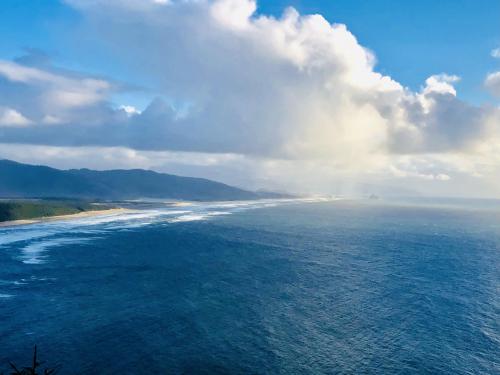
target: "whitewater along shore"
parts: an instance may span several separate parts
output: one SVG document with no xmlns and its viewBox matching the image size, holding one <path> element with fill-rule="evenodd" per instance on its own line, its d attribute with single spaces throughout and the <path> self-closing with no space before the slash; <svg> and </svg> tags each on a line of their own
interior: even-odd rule
<svg viewBox="0 0 500 375">
<path fill-rule="evenodd" d="M 25 225 L 48 222 L 55 221 L 68 220 L 86 218 L 98 216 L 111 215 L 129 212 L 134 211 L 126 208 L 109 208 L 111 209 L 91 210 L 72 214 L 62 215 L 48 216 L 35 218 L 15 220 L 6 221 L 0 222 L 0 227 L 5 227 L 14 226 Z"/>
</svg>

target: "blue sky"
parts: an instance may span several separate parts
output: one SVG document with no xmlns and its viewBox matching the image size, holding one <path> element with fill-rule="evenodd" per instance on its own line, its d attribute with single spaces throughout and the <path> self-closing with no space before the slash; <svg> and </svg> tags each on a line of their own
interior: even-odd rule
<svg viewBox="0 0 500 375">
<path fill-rule="evenodd" d="M 460 76 L 459 95 L 466 100 L 479 102 L 492 99 L 481 89 L 484 74 L 499 68 L 500 61 L 490 57 L 491 50 L 500 46 L 500 0 L 421 0 L 417 1 L 363 0 L 259 0 L 259 13 L 279 16 L 287 6 L 293 6 L 303 14 L 318 13 L 335 23 L 345 23 L 363 45 L 373 50 L 378 58 L 377 70 L 416 90 L 421 86 L 428 76 L 444 72 Z M 57 64 L 134 82 L 135 78 L 125 70 L 121 72 L 119 65 L 96 52 L 94 58 L 88 57 L 83 61 L 71 32 L 79 23 L 81 18 L 78 12 L 58 0 L 35 0 L 29 1 L 3 0 L 0 9 L 0 58 L 10 59 L 23 54 L 23 48 L 39 48 L 52 56 Z M 134 98 L 139 103 L 145 105 L 145 100 Z"/>
<path fill-rule="evenodd" d="M 411 186 L 426 194 L 500 197 L 500 60 L 491 56 L 493 50 L 500 47 L 500 0 L 422 0 L 418 1 L 370 0 L 257 0 L 243 0 L 2 0 L 0 4 L 0 157 L 61 167 L 122 168 L 139 167 L 180 174 L 207 177 L 246 187 L 332 193 L 332 186 L 384 186 L 397 189 Z M 368 48 L 377 57 L 375 68 Z M 297 12 L 282 13 L 291 5 Z M 32 60 L 18 59 L 27 53 Z"/>
<path fill-rule="evenodd" d="M 291 2 L 304 13 L 320 12 L 331 21 L 345 23 L 358 38 L 362 44 L 372 49 L 378 57 L 380 71 L 416 90 L 429 75 L 445 72 L 462 77 L 460 92 L 463 97 L 474 100 L 485 97 L 480 87 L 485 73 L 497 68 L 500 64 L 490 57 L 490 51 L 500 45 L 500 0 L 421 0 L 417 1 L 371 0 L 332 0 L 328 1 L 309 0 Z M 279 7 L 288 2 L 279 0 L 268 3 L 281 3 Z"/>
</svg>

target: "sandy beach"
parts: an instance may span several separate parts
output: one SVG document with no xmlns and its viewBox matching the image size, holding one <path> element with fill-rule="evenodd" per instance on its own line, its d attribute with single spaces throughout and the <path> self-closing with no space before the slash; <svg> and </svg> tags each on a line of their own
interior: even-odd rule
<svg viewBox="0 0 500 375">
<path fill-rule="evenodd" d="M 53 216 L 19 220 L 0 222 L 0 227 L 4 227 L 24 225 L 46 222 L 84 218 L 97 216 L 118 214 L 133 211 L 125 208 L 111 208 L 113 209 L 100 210 L 86 211 L 74 214 Z"/>
</svg>

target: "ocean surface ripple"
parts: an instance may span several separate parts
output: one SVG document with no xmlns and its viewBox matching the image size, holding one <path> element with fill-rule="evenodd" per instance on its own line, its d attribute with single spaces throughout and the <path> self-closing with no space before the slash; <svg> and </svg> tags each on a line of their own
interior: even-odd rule
<svg viewBox="0 0 500 375">
<path fill-rule="evenodd" d="M 272 200 L 251 202 L 222 202 L 182 205 L 156 204 L 122 213 L 14 227 L 0 228 L 0 370 L 7 370 L 8 360 L 23 364 L 29 363 L 34 344 L 38 345 L 41 361 L 61 367 L 60 374 L 149 374 L 153 373 L 232 374 L 491 374 L 500 373 L 500 210 L 468 207 L 400 205 L 377 202 Z"/>
</svg>

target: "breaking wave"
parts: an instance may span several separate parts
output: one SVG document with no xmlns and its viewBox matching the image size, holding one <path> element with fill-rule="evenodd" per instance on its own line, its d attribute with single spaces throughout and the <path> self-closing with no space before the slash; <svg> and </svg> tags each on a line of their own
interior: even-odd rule
<svg viewBox="0 0 500 375">
<path fill-rule="evenodd" d="M 99 237 L 110 231 L 123 230 L 128 230 L 154 224 L 171 224 L 207 220 L 245 210 L 263 208 L 287 204 L 319 201 L 317 199 L 280 199 L 276 200 L 239 201 L 223 202 L 190 202 L 174 203 L 170 202 L 160 203 L 156 202 L 148 207 L 147 202 L 143 202 L 146 208 L 137 209 L 133 208 L 128 210 L 95 216 L 80 218 L 73 218 L 37 223 L 21 226 L 0 228 L 0 249 L 10 251 L 12 250 L 13 257 L 25 264 L 36 265 L 46 263 L 49 259 L 49 249 L 63 245 L 86 242 Z"/>
</svg>

